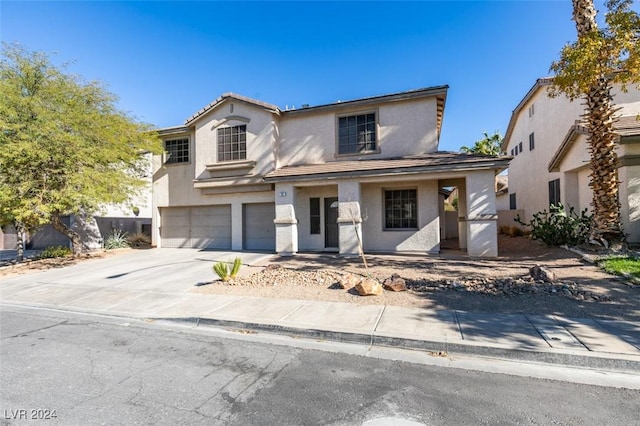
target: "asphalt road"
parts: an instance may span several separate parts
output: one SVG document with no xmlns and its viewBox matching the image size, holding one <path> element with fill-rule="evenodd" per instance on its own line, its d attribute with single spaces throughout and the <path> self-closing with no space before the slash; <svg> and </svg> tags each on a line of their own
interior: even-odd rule
<svg viewBox="0 0 640 426">
<path fill-rule="evenodd" d="M 242 336 L 230 338 L 158 324 L 50 311 L 3 307 L 0 316 L 0 424 L 129 425 L 218 425 L 379 425 L 580 424 L 637 425 L 640 408 L 640 391 L 578 384 L 409 363 L 354 355 L 337 351 L 324 351 L 256 342 Z"/>
</svg>

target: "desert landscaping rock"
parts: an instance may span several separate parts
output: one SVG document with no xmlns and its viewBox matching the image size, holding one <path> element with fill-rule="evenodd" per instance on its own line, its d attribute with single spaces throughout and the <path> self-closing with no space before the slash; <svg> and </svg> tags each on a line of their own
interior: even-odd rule
<svg viewBox="0 0 640 426">
<path fill-rule="evenodd" d="M 396 292 L 406 291 L 407 289 L 405 280 L 398 275 L 399 274 L 394 274 L 389 278 L 384 281 L 383 286 L 385 290 Z"/>
<path fill-rule="evenodd" d="M 354 287 L 360 296 L 376 296 L 382 294 L 383 288 L 381 284 L 375 279 L 368 278 L 361 281 Z"/>
<path fill-rule="evenodd" d="M 543 266 L 536 265 L 529 269 L 531 277 L 537 281 L 541 281 L 549 283 L 555 283 L 557 280 L 557 276 L 553 271 L 548 268 Z"/>
<path fill-rule="evenodd" d="M 343 276 L 338 279 L 338 287 L 344 289 L 350 289 L 356 286 L 363 278 L 350 273 Z"/>
</svg>

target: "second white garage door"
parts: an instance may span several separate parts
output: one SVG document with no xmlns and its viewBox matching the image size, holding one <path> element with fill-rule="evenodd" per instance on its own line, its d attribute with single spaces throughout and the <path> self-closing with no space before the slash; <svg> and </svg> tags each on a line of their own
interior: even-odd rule
<svg viewBox="0 0 640 426">
<path fill-rule="evenodd" d="M 275 216 L 275 203 L 254 203 L 243 205 L 243 250 L 275 251 L 275 226 L 274 222 Z"/>
<path fill-rule="evenodd" d="M 201 248 L 222 249 L 227 250 L 231 249 L 231 205 L 220 205 L 218 206 L 187 207 L 161 208 L 161 235 L 163 247 L 178 247 Z"/>
</svg>

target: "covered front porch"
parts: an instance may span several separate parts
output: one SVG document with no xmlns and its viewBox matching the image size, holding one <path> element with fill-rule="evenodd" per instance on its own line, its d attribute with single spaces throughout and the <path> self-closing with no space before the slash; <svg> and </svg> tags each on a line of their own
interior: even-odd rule
<svg viewBox="0 0 640 426">
<path fill-rule="evenodd" d="M 444 196 L 441 190 L 445 187 L 457 187 L 459 196 L 457 221 L 459 248 L 472 257 L 494 257 L 498 256 L 497 237 L 497 217 L 495 199 L 495 168 L 477 168 L 461 171 L 381 173 L 377 170 L 351 175 L 332 176 L 328 174 L 321 178 L 315 173 L 310 175 L 298 173 L 283 177 L 272 177 L 275 184 L 276 224 L 276 252 L 284 256 L 290 256 L 299 252 L 318 251 L 337 252 L 342 256 L 358 256 L 361 250 L 367 253 L 405 253 L 436 254 L 440 252 L 442 239 L 446 238 L 445 231 Z"/>
</svg>

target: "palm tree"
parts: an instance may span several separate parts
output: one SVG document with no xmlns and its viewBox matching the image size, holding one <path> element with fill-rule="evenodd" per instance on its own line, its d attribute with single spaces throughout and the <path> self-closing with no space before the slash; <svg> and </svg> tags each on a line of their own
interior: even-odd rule
<svg viewBox="0 0 640 426">
<path fill-rule="evenodd" d="M 587 140 L 589 146 L 591 174 L 590 184 L 593 194 L 592 200 L 595 236 L 609 240 L 621 241 L 623 238 L 620 216 L 618 169 L 618 159 L 615 150 L 615 137 L 613 125 L 615 110 L 613 106 L 611 93 L 612 85 L 610 78 L 605 73 L 607 69 L 601 69 L 585 96 L 587 112 L 585 116 L 589 132 Z M 592 0 L 573 0 L 573 14 L 579 39 L 588 39 L 594 32 L 598 32 L 596 20 L 596 11 Z"/>
<path fill-rule="evenodd" d="M 626 83 L 639 83 L 640 51 L 638 45 L 640 33 L 640 19 L 637 13 L 630 10 L 631 0 L 611 0 L 607 2 L 608 12 L 605 17 L 609 28 L 599 29 L 596 20 L 596 11 L 593 0 L 573 0 L 573 14 L 578 38 L 576 42 L 563 48 L 560 60 L 552 64 L 551 68 L 556 74 L 549 95 L 556 96 L 563 92 L 572 100 L 582 98 L 585 104 L 584 119 L 589 130 L 587 138 L 591 172 L 589 185 L 593 192 L 593 223 L 592 238 L 605 242 L 624 242 L 624 234 L 621 225 L 618 172 L 618 160 L 615 150 L 616 137 L 613 124 L 617 116 L 611 93 L 614 81 L 621 83 L 624 91 Z"/>
</svg>

